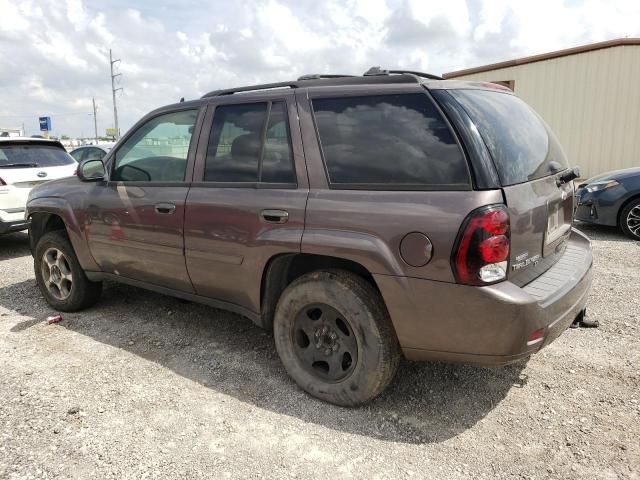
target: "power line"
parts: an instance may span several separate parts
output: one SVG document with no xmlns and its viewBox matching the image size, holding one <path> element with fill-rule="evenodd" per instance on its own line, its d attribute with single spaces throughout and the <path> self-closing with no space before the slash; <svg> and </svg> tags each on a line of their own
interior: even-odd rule
<svg viewBox="0 0 640 480">
<path fill-rule="evenodd" d="M 97 108 L 95 103 L 95 99 L 96 98 L 92 97 L 93 111 L 94 122 L 95 138 L 96 146 L 98 143 L 98 138 L 97 119 Z"/>
</svg>

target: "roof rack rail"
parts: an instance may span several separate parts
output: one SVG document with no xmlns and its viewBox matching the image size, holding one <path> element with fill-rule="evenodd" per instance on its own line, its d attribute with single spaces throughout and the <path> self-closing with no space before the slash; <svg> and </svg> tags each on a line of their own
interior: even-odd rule
<svg viewBox="0 0 640 480">
<path fill-rule="evenodd" d="M 296 80 L 301 81 L 308 80 L 327 79 L 331 79 L 348 77 L 352 77 L 355 75 L 337 74 L 306 74 L 301 76 Z"/>
<path fill-rule="evenodd" d="M 412 75 L 418 77 L 432 79 L 437 80 L 441 80 L 444 78 L 431 74 L 427 73 L 408 70 L 386 70 L 382 69 L 378 66 L 372 67 L 363 74 L 363 76 L 374 76 L 396 74 L 403 74 Z"/>
<path fill-rule="evenodd" d="M 338 86 L 393 83 L 410 83 L 415 82 L 420 83 L 420 78 L 425 78 L 441 80 L 441 77 L 425 73 L 411 71 L 397 70 L 384 70 L 379 67 L 372 67 L 362 76 L 327 74 L 314 74 L 304 75 L 295 80 L 289 81 L 216 90 L 207 93 L 201 97 L 207 98 L 230 95 L 238 93 L 256 91 L 285 88 L 291 89 L 318 86 Z"/>
<path fill-rule="evenodd" d="M 388 72 L 391 74 L 404 74 L 413 75 L 418 77 L 436 80 L 443 80 L 443 77 L 432 74 L 422 72 L 407 70 L 389 70 Z"/>
<path fill-rule="evenodd" d="M 382 69 L 378 66 L 374 66 L 370 68 L 362 75 L 365 76 L 374 76 L 383 75 L 387 75 L 390 73 L 386 70 Z"/>
<path fill-rule="evenodd" d="M 236 93 L 253 91 L 260 90 L 283 88 L 297 88 L 298 86 L 296 82 L 291 81 L 287 82 L 280 82 L 257 85 L 216 90 L 209 92 L 201 97 L 204 98 L 219 96 L 230 95 Z"/>
</svg>

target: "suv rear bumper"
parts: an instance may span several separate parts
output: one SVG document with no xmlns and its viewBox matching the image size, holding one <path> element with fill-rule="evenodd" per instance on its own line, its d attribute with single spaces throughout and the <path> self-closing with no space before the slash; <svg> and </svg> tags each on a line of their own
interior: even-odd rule
<svg viewBox="0 0 640 480">
<path fill-rule="evenodd" d="M 585 308 L 592 278 L 592 257 L 590 243 L 587 237 L 576 229 L 572 229 L 565 252 L 555 265 L 526 286 L 520 287 L 508 281 L 485 287 L 475 287 L 404 277 L 378 275 L 374 276 L 385 300 L 403 351 L 407 359 L 450 361 L 484 365 L 501 365 L 529 356 L 556 339 Z M 542 328 L 543 334 L 539 341 L 529 341 L 532 334 Z"/>
<path fill-rule="evenodd" d="M 29 225 L 29 221 L 24 218 L 24 209 L 17 215 L 11 215 L 14 217 L 19 217 L 17 218 L 12 218 L 7 215 L 5 216 L 9 218 L 3 218 L 0 215 L 0 234 L 20 231 L 28 229 Z"/>
</svg>

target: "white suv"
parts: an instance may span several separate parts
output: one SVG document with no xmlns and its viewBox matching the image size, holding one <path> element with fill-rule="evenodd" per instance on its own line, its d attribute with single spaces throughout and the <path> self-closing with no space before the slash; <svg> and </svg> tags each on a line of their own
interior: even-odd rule
<svg viewBox="0 0 640 480">
<path fill-rule="evenodd" d="M 34 186 L 49 180 L 72 176 L 76 173 L 77 164 L 73 158 L 68 154 L 60 142 L 46 139 L 15 137 L 0 137 L 0 234 L 28 229 L 28 222 L 24 217 L 26 203 L 29 193 Z"/>
</svg>

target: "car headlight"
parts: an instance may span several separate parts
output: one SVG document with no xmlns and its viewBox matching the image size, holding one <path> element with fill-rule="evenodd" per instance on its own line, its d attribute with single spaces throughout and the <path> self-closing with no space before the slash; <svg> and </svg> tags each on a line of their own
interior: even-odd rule
<svg viewBox="0 0 640 480">
<path fill-rule="evenodd" d="M 591 193 L 611 188 L 619 185 L 619 182 L 615 180 L 607 180 L 603 181 L 600 181 L 588 184 L 585 188 L 587 192 Z"/>
</svg>

